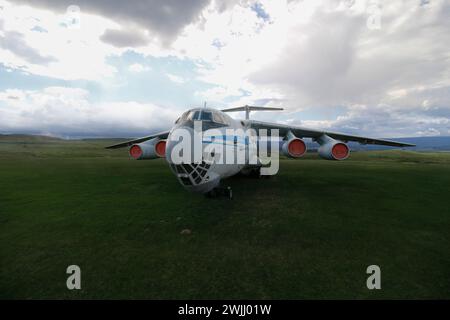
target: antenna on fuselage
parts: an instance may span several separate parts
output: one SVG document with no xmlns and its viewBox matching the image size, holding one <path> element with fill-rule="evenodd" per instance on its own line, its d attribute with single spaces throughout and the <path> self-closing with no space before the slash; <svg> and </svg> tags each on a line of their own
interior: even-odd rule
<svg viewBox="0 0 450 320">
<path fill-rule="evenodd" d="M 220 110 L 223 112 L 232 112 L 245 111 L 246 115 L 244 119 L 249 120 L 250 111 L 277 111 L 284 110 L 283 108 L 269 107 L 264 107 L 254 106 L 244 105 L 246 106 L 232 108 Z"/>
</svg>

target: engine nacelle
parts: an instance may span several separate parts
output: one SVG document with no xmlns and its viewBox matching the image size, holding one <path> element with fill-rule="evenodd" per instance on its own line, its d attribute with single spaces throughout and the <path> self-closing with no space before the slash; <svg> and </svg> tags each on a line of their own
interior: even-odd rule
<svg viewBox="0 0 450 320">
<path fill-rule="evenodd" d="M 350 150 L 348 146 L 343 142 L 333 139 L 328 136 L 324 135 L 318 139 L 320 146 L 318 150 L 319 155 L 323 158 L 329 160 L 344 160 L 349 157 Z"/>
<path fill-rule="evenodd" d="M 281 153 L 286 156 L 293 158 L 299 158 L 303 156 L 306 152 L 307 148 L 305 143 L 302 139 L 295 137 L 290 131 L 287 136 L 288 140 L 283 143 L 281 147 Z"/>
<path fill-rule="evenodd" d="M 163 140 L 156 138 L 147 141 L 139 144 L 135 144 L 130 147 L 129 152 L 130 156 L 137 160 L 155 159 L 158 158 L 165 157 L 166 145 L 166 140 Z"/>
</svg>

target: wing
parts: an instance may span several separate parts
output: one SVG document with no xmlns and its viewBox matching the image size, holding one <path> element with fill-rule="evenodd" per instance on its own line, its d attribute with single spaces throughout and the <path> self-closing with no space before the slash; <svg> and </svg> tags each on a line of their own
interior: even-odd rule
<svg viewBox="0 0 450 320">
<path fill-rule="evenodd" d="M 105 147 L 107 148 L 105 149 L 113 149 L 125 147 L 130 146 L 134 144 L 143 142 L 157 137 L 162 139 L 166 139 L 168 137 L 169 131 L 165 131 L 163 132 L 162 132 L 151 135 L 144 137 L 139 138 L 132 140 L 127 141 L 117 144 Z"/>
<path fill-rule="evenodd" d="M 280 124 L 263 122 L 259 121 L 249 120 L 244 122 L 249 125 L 249 127 L 256 129 L 278 129 L 280 136 L 284 136 L 290 131 L 296 136 L 301 138 L 306 137 L 316 139 L 324 134 L 335 139 L 340 140 L 346 142 L 350 141 L 354 141 L 358 142 L 362 144 L 370 144 L 383 145 L 397 147 L 412 147 L 416 145 L 400 142 L 382 139 L 377 139 L 334 132 L 323 131 L 310 129 L 297 126 L 292 126 Z"/>
</svg>

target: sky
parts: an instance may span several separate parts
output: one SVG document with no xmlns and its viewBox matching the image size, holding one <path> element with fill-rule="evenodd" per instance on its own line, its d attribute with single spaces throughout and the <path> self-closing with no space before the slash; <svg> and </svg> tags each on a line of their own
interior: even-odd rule
<svg viewBox="0 0 450 320">
<path fill-rule="evenodd" d="M 284 107 L 284 112 L 254 112 L 251 116 L 255 119 L 376 137 L 450 136 L 450 1 L 446 0 L 239 0 L 138 0 L 130 1 L 108 0 L 0 0 L 0 134 L 16 133 L 39 134 L 70 138 L 79 137 L 137 137 L 169 129 L 178 116 L 187 109 L 205 105 L 219 109 L 246 105 Z M 232 117 L 241 118 L 244 114 L 236 113 Z"/>
</svg>

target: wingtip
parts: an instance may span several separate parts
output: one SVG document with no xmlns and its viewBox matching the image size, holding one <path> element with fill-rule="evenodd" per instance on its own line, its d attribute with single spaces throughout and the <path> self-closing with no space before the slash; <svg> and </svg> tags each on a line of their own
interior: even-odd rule
<svg viewBox="0 0 450 320">
<path fill-rule="evenodd" d="M 400 146 L 399 144 L 399 147 L 416 147 L 416 144 L 403 143 L 402 142 Z"/>
</svg>

